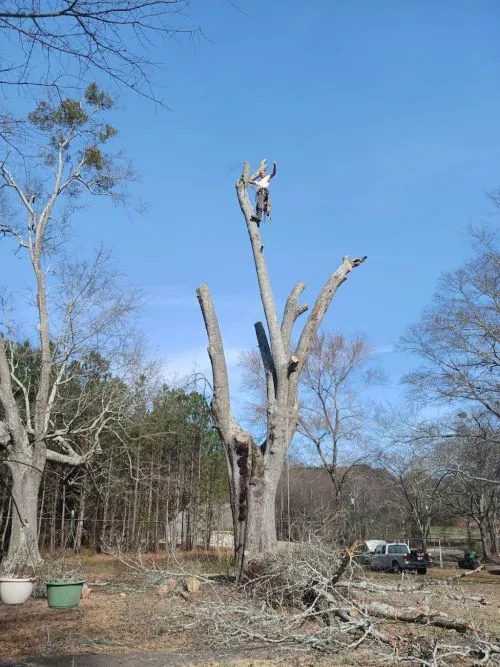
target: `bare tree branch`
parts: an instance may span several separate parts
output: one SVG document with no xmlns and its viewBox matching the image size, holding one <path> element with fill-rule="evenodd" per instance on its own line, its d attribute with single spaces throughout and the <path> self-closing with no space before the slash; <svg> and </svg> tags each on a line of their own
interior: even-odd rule
<svg viewBox="0 0 500 667">
<path fill-rule="evenodd" d="M 337 289 L 347 278 L 352 269 L 358 266 L 366 260 L 366 257 L 351 260 L 345 255 L 341 266 L 330 277 L 325 284 L 317 298 L 314 306 L 303 329 L 297 345 L 295 352 L 300 361 L 300 369 L 303 367 L 309 350 L 312 338 L 317 332 L 320 324 L 326 312 Z"/>
<path fill-rule="evenodd" d="M 187 4 L 185 0 L 128 0 L 117 2 L 105 0 L 48 0 L 39 8 L 30 2 L 4 2 L 0 10 L 0 29 L 10 41 L 17 60 L 4 63 L 0 85 L 14 85 L 24 87 L 41 86 L 58 90 L 68 86 L 72 79 L 84 80 L 86 76 L 104 75 L 119 85 L 127 87 L 145 97 L 161 104 L 153 89 L 151 74 L 156 65 L 147 55 L 155 37 L 164 38 L 182 34 L 193 35 L 200 31 L 195 28 L 171 25 L 171 17 L 180 17 Z M 41 70 L 40 62 L 45 63 L 45 71 Z"/>
</svg>

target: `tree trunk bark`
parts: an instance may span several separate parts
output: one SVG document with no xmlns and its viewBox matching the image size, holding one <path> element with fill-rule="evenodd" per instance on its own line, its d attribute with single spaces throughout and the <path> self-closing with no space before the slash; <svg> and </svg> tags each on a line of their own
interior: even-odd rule
<svg viewBox="0 0 500 667">
<path fill-rule="evenodd" d="M 83 477 L 82 484 L 82 488 L 79 505 L 76 530 L 74 544 L 74 553 L 80 553 L 82 543 L 83 531 L 85 516 L 86 497 L 87 491 L 87 477 L 86 472 Z"/>
<path fill-rule="evenodd" d="M 166 479 L 163 486 L 164 490 L 163 494 L 165 499 L 164 516 L 164 528 L 165 550 L 166 551 L 171 547 L 170 534 L 170 500 L 171 478 L 171 463 L 169 459 L 167 462 L 167 468 Z"/>
<path fill-rule="evenodd" d="M 487 522 L 490 541 L 490 546 L 493 557 L 497 557 L 498 553 L 498 534 L 495 523 L 495 520 L 489 517 Z"/>
<path fill-rule="evenodd" d="M 52 501 L 51 505 L 50 528 L 50 554 L 54 553 L 56 548 L 56 523 L 57 501 L 59 485 L 59 480 L 57 477 L 52 488 Z"/>
<path fill-rule="evenodd" d="M 489 537 L 485 519 L 477 522 L 480 534 L 481 544 L 482 549 L 483 553 L 483 560 L 487 561 L 491 561 L 493 560 L 489 542 Z"/>
<path fill-rule="evenodd" d="M 109 536 L 109 544 L 114 548 L 116 548 L 117 542 L 115 535 L 116 535 L 116 502 L 113 501 L 112 504 L 110 523 Z"/>
<path fill-rule="evenodd" d="M 175 551 L 179 542 L 183 546 L 183 518 L 181 512 L 181 488 L 184 488 L 184 466 L 182 462 L 180 462 L 177 467 L 177 472 L 175 488 L 174 511 L 173 520 L 172 518 L 173 532 L 172 547 Z M 180 538 L 179 535 L 179 519 L 181 522 Z"/>
<path fill-rule="evenodd" d="M 259 557 L 275 554 L 277 549 L 276 515 L 275 510 L 276 496 L 279 477 L 279 473 L 277 476 L 265 475 L 257 482 L 250 485 L 250 490 L 248 508 L 249 514 L 245 546 L 245 561 L 249 562 Z"/>
<path fill-rule="evenodd" d="M 154 542 L 153 547 L 155 553 L 159 551 L 159 494 L 159 490 L 156 488 L 155 510 L 154 517 Z"/>
<path fill-rule="evenodd" d="M 201 435 L 198 436 L 197 469 L 197 474 L 193 500 L 192 536 L 192 540 L 195 550 L 198 546 L 199 519 L 200 507 L 200 496 L 201 474 Z"/>
<path fill-rule="evenodd" d="M 42 522 L 44 513 L 45 496 L 46 486 L 46 478 L 44 475 L 43 478 L 42 494 L 39 508 L 38 527 L 38 541 L 39 545 L 43 544 L 40 539 Z"/>
<path fill-rule="evenodd" d="M 130 547 L 127 536 L 127 522 L 129 506 L 128 504 L 125 504 L 122 519 L 122 529 L 120 541 L 120 548 L 127 551 Z"/>
<path fill-rule="evenodd" d="M 98 540 L 97 536 L 98 532 L 98 518 L 100 506 L 99 500 L 96 499 L 94 507 L 93 528 L 92 534 L 92 538 L 93 550 L 95 554 L 98 550 Z"/>
<path fill-rule="evenodd" d="M 38 546 L 38 497 L 42 476 L 41 471 L 29 465 L 22 463 L 9 463 L 12 479 L 12 502 L 11 533 L 7 558 L 3 564 L 3 568 L 22 568 L 28 566 L 38 566 L 41 562 Z"/>
<path fill-rule="evenodd" d="M 1 504 L 0 509 L 0 528 L 2 527 L 3 523 L 3 518 L 5 510 L 6 500 L 7 502 L 7 496 L 6 494 L 2 494 Z M 1 492 L 2 491 L 0 487 L 0 494 Z"/>
<path fill-rule="evenodd" d="M 132 545 L 138 547 L 140 536 L 139 538 L 140 529 L 137 521 L 139 504 L 139 477 L 140 473 L 139 469 L 140 463 L 140 444 L 138 442 L 135 463 L 135 477 L 132 521 L 132 537 L 131 541 Z"/>
<path fill-rule="evenodd" d="M 6 538 L 7 532 L 12 516 L 12 496 L 10 496 L 9 499 L 5 521 L 0 544 L 1 547 L 4 548 L 6 544 Z"/>
<path fill-rule="evenodd" d="M 62 488 L 61 507 L 60 530 L 60 545 L 61 551 L 65 550 L 67 546 L 66 541 L 66 532 L 65 528 L 66 528 L 65 524 L 66 520 L 65 518 L 66 500 L 66 488 L 64 484 Z"/>
<path fill-rule="evenodd" d="M 186 531 L 186 538 L 185 549 L 191 551 L 195 549 L 196 545 L 194 542 L 195 526 L 194 528 L 195 510 L 195 472 L 194 451 L 191 456 L 191 463 L 189 473 L 189 499 L 187 508 Z"/>
<path fill-rule="evenodd" d="M 146 533 L 145 537 L 146 545 L 146 549 L 148 552 L 151 548 L 152 540 L 152 514 L 153 492 L 153 484 L 154 462 L 154 453 L 152 452 L 150 460 L 149 482 L 148 497 L 147 514 Z"/>
<path fill-rule="evenodd" d="M 235 542 L 235 556 L 238 576 L 244 573 L 245 569 L 250 562 L 259 558 L 274 555 L 277 551 L 276 512 L 276 495 L 283 465 L 283 457 L 274 455 L 264 456 L 260 447 L 256 446 L 248 435 L 242 432 L 235 438 L 236 445 L 230 458 L 230 500 L 233 518 L 233 526 Z M 275 441 L 267 446 L 272 450 L 282 451 L 287 445 Z"/>
<path fill-rule="evenodd" d="M 99 550 L 102 550 L 103 545 L 105 545 L 107 540 L 106 535 L 108 514 L 109 506 L 109 502 L 111 486 L 111 476 L 113 461 L 113 456 L 111 452 L 109 461 L 106 487 L 103 508 L 102 522 L 100 531 L 99 542 Z"/>
</svg>

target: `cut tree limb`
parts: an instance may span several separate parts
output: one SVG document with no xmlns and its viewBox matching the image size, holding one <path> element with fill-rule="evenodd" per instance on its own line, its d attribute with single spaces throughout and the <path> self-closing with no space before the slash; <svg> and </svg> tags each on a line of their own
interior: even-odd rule
<svg viewBox="0 0 500 667">
<path fill-rule="evenodd" d="M 273 358 L 266 332 L 262 322 L 258 322 L 254 325 L 255 327 L 256 335 L 263 364 L 266 375 L 267 392 L 268 404 L 268 408 L 272 409 L 274 405 L 276 397 L 276 390 L 278 381 Z"/>
<path fill-rule="evenodd" d="M 289 375 L 297 370 L 300 359 L 294 355 L 293 354 L 290 358 L 288 365 L 288 375 Z"/>
<path fill-rule="evenodd" d="M 483 605 L 492 604 L 482 596 L 474 596 L 455 593 L 448 589 L 446 581 L 439 580 L 413 586 L 388 585 L 378 584 L 368 581 L 340 581 L 335 584 L 335 588 L 344 588 L 376 593 L 385 593 L 383 592 L 406 594 L 413 592 L 422 591 L 439 584 L 442 588 L 442 595 L 450 599 L 461 601 L 467 601 L 476 602 Z"/>
<path fill-rule="evenodd" d="M 217 316 L 209 289 L 206 284 L 202 284 L 197 290 L 197 294 L 204 320 L 209 342 L 208 351 L 211 363 L 213 376 L 213 387 L 212 408 L 216 416 L 216 424 L 221 433 L 223 440 L 227 442 L 232 437 L 231 420 L 231 411 L 228 376 L 223 343 Z"/>
<path fill-rule="evenodd" d="M 390 620 L 396 620 L 424 625 L 429 625 L 446 629 L 451 629 L 463 634 L 474 630 L 473 624 L 469 622 L 460 620 L 448 619 L 446 614 L 439 612 L 431 614 L 427 614 L 418 609 L 412 608 L 399 609 L 386 603 L 374 602 L 365 606 L 363 610 L 370 615 Z"/>
<path fill-rule="evenodd" d="M 366 256 L 352 260 L 345 256 L 340 266 L 329 278 L 326 282 L 317 298 L 314 306 L 310 314 L 304 327 L 295 351 L 296 356 L 301 360 L 301 367 L 305 363 L 312 339 L 317 332 L 319 326 L 339 286 L 346 280 L 349 273 L 356 267 L 365 261 Z"/>
<path fill-rule="evenodd" d="M 455 593 L 449 589 L 450 586 L 464 577 L 472 575 L 484 569 L 483 564 L 474 570 L 460 572 L 444 580 L 434 579 L 415 585 L 397 584 L 399 585 L 387 584 L 379 584 L 370 580 L 358 581 L 338 581 L 335 585 L 336 588 L 345 588 L 358 590 L 362 590 L 368 592 L 393 592 L 405 594 L 411 592 L 424 591 L 429 588 L 436 586 L 440 586 L 445 597 L 459 601 L 466 601 L 475 602 L 484 605 L 492 604 L 485 597 L 469 595 L 464 593 Z"/>
</svg>

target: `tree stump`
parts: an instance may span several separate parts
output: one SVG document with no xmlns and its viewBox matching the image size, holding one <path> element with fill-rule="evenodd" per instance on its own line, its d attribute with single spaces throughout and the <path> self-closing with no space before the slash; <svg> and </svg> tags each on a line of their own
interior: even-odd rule
<svg viewBox="0 0 500 667">
<path fill-rule="evenodd" d="M 200 582 L 197 578 L 193 577 L 187 577 L 185 581 L 185 586 L 186 590 L 190 593 L 196 593 L 199 591 L 200 587 Z"/>
</svg>

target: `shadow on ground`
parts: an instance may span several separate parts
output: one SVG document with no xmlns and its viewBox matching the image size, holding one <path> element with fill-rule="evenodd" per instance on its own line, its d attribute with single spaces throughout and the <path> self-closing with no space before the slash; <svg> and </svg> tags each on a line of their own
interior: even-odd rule
<svg viewBox="0 0 500 667">
<path fill-rule="evenodd" d="M 203 663 L 220 663 L 225 664 L 243 661 L 265 660 L 269 655 L 269 651 L 243 651 L 237 654 L 221 653 L 197 653 L 196 655 L 178 652 L 162 653 L 151 653 L 109 654 L 95 654 L 35 657 L 27 658 L 17 661 L 6 661 L 0 662 L 0 667 L 132 667 L 136 666 L 153 667 L 182 667 L 186 665 L 199 665 Z"/>
</svg>

